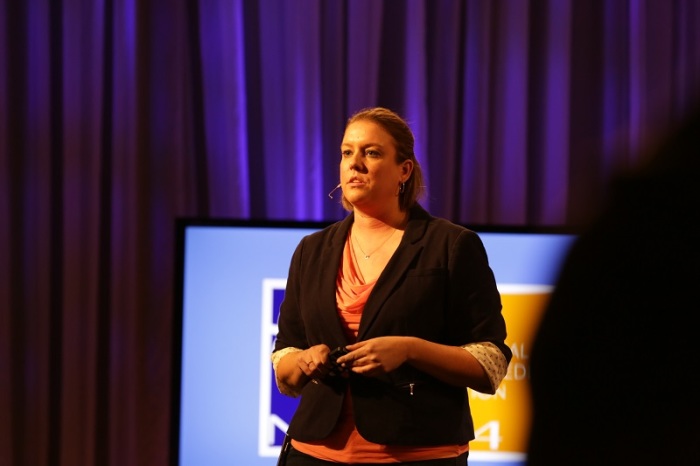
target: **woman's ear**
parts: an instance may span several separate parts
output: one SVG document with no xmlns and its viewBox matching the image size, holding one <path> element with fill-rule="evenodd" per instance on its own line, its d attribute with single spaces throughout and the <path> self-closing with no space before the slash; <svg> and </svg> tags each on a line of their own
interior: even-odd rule
<svg viewBox="0 0 700 466">
<path fill-rule="evenodd" d="M 405 160 L 402 164 L 402 173 L 403 175 L 402 182 L 406 182 L 409 179 L 413 169 L 413 162 L 410 160 Z"/>
</svg>

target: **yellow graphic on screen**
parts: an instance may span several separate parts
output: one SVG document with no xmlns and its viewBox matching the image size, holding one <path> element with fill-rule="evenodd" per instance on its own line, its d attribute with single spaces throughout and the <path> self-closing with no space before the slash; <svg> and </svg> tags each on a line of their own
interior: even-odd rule
<svg viewBox="0 0 700 466">
<path fill-rule="evenodd" d="M 470 390 L 470 401 L 474 423 L 476 439 L 470 443 L 470 458 L 484 452 L 502 454 L 513 459 L 520 457 L 524 458 L 526 453 L 531 415 L 529 377 L 529 357 L 536 330 L 551 293 L 551 286 L 499 285 L 508 334 L 506 342 L 514 353 L 507 374 L 495 395 L 486 395 Z"/>
</svg>

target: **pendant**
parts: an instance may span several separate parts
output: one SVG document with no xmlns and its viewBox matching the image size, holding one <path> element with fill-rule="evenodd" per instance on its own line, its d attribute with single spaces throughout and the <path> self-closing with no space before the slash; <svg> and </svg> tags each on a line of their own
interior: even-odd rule
<svg viewBox="0 0 700 466">
<path fill-rule="evenodd" d="M 365 255 L 364 257 L 367 261 L 370 257 L 369 255 Z"/>
</svg>

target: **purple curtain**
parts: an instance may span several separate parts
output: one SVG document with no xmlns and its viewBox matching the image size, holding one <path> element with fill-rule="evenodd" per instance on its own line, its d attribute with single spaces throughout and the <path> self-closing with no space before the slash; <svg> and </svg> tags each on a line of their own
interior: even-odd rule
<svg viewBox="0 0 700 466">
<path fill-rule="evenodd" d="M 576 227 L 593 213 L 612 173 L 639 163 L 658 136 L 685 116 L 698 97 L 700 83 L 700 4 L 694 0 L 547 1 L 503 0 L 151 0 L 0 0 L 0 464 L 72 465 L 168 464 L 172 413 L 174 220 L 178 217 L 257 219 L 332 220 L 343 217 L 343 209 L 326 195 L 338 182 L 339 143 L 347 116 L 364 106 L 383 105 L 399 111 L 411 122 L 417 138 L 417 157 L 425 169 L 428 195 L 423 204 L 434 214 L 472 226 Z"/>
</svg>

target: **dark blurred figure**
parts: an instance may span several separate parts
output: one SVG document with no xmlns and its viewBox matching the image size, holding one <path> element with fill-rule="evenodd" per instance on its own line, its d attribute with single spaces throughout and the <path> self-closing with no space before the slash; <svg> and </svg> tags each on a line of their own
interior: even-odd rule
<svg viewBox="0 0 700 466">
<path fill-rule="evenodd" d="M 647 164 L 614 180 L 607 205 L 593 224 L 577 239 L 565 263 L 534 343 L 531 358 L 531 378 L 534 414 L 528 456 L 528 466 L 675 465 L 700 465 L 700 372 L 697 355 L 699 350 L 700 278 L 700 112 L 696 114 L 657 148 Z"/>
</svg>

